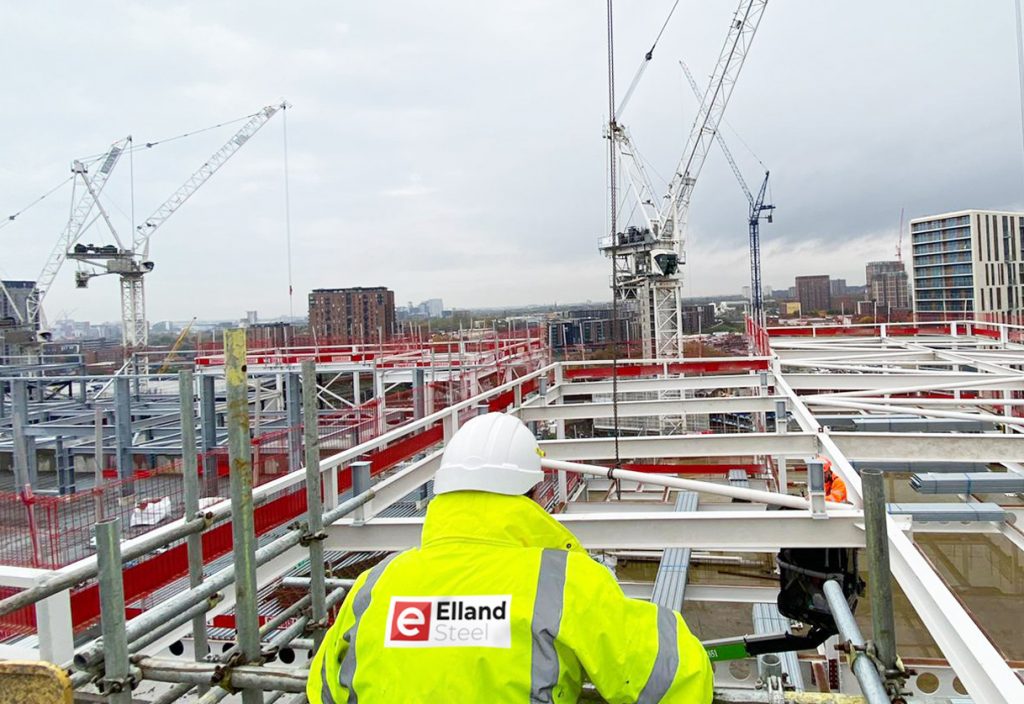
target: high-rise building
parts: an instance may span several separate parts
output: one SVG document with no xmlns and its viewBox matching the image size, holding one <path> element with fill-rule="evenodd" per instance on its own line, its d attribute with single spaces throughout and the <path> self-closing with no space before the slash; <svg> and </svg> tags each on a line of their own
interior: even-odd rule
<svg viewBox="0 0 1024 704">
<path fill-rule="evenodd" d="M 997 322 L 1021 322 L 1023 309 L 1022 300 L 1024 293 L 1024 213 L 974 210 L 966 210 L 913 219 L 910 223 L 913 255 L 914 312 L 923 318 L 970 317 Z"/>
<path fill-rule="evenodd" d="M 847 292 L 846 279 L 830 279 L 830 293 L 832 297 L 844 296 Z"/>
<path fill-rule="evenodd" d="M 443 300 L 438 298 L 433 298 L 422 302 L 421 305 L 424 309 L 427 316 L 431 318 L 438 318 L 442 316 L 443 308 Z"/>
<path fill-rule="evenodd" d="M 881 261 L 869 262 L 866 266 L 866 276 L 867 298 L 875 303 L 879 309 L 894 310 L 911 310 L 911 299 L 909 285 L 909 279 L 903 263 L 898 261 Z"/>
<path fill-rule="evenodd" d="M 813 315 L 822 311 L 828 311 L 831 307 L 831 292 L 830 279 L 828 275 L 815 275 L 811 276 L 801 276 L 795 277 L 796 291 L 796 297 L 800 302 L 803 315 Z"/>
<path fill-rule="evenodd" d="M 395 310 L 394 293 L 385 287 L 356 288 L 316 289 L 309 294 L 309 323 L 311 330 L 321 341 L 339 344 L 368 343 L 391 340 L 395 322 Z"/>
</svg>

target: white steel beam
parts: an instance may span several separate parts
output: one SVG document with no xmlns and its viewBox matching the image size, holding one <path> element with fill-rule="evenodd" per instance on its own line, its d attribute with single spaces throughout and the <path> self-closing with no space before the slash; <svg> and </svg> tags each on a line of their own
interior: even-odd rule
<svg viewBox="0 0 1024 704">
<path fill-rule="evenodd" d="M 891 433 L 833 432 L 828 434 L 846 458 L 856 460 L 927 461 L 951 460 L 983 462 L 1024 461 L 1024 435 L 968 433 Z"/>
<path fill-rule="evenodd" d="M 438 469 L 443 451 L 439 449 L 425 458 L 397 472 L 383 480 L 372 485 L 375 497 L 364 505 L 364 519 L 368 520 L 402 499 L 431 479 Z"/>
<path fill-rule="evenodd" d="M 785 400 L 780 397 L 764 397 L 741 396 L 735 397 L 655 400 L 643 401 L 619 401 L 617 410 L 620 417 L 656 416 L 687 414 L 736 413 L 775 411 L 775 400 Z M 606 418 L 614 416 L 613 403 L 593 403 L 523 407 L 518 416 L 525 422 L 530 421 Z"/>
<path fill-rule="evenodd" d="M 644 379 L 618 379 L 618 393 L 651 392 L 673 390 L 735 388 L 750 388 L 759 386 L 759 376 L 755 375 L 726 375 L 695 377 L 676 377 Z M 577 395 L 608 394 L 612 392 L 612 381 L 576 381 L 562 385 L 562 397 Z"/>
<path fill-rule="evenodd" d="M 953 666 L 976 704 L 999 704 L 1007 702 L 1024 702 L 1024 685 L 936 572 L 932 566 L 907 536 L 889 527 L 891 572 L 936 643 Z"/>
<path fill-rule="evenodd" d="M 786 374 L 785 378 L 794 390 L 845 390 L 866 392 L 871 394 L 884 393 L 928 391 L 955 388 L 971 390 L 1024 390 L 1024 378 L 1016 377 L 998 376 L 990 374 L 954 373 L 941 372 L 923 373 L 916 374 L 900 373 L 882 374 Z"/>
<path fill-rule="evenodd" d="M 643 458 L 668 458 L 771 455 L 793 457 L 810 457 L 818 453 L 817 437 L 808 433 L 791 433 L 783 435 L 772 433 L 734 433 L 736 434 L 620 437 L 618 442 L 621 457 L 630 459 Z M 541 446 L 549 459 L 576 461 L 613 459 L 615 455 L 615 438 L 588 438 L 582 439 L 541 441 Z"/>
<path fill-rule="evenodd" d="M 779 591 L 777 587 L 762 587 L 702 584 L 696 585 L 688 584 L 684 593 L 684 601 L 751 604 L 756 603 L 776 603 Z M 620 586 L 627 597 L 650 601 L 653 591 L 653 584 L 649 582 L 628 582 L 620 582 Z"/>
<path fill-rule="evenodd" d="M 861 511 L 851 510 L 830 511 L 828 519 L 815 519 L 806 511 L 717 511 L 686 513 L 662 512 L 630 512 L 615 514 L 558 514 L 554 517 L 577 536 L 585 549 L 616 549 L 657 550 L 674 547 L 751 552 L 773 552 L 783 547 L 864 547 Z M 423 518 L 377 518 L 361 526 L 355 526 L 352 519 L 343 519 L 328 527 L 325 549 L 357 551 L 395 551 L 419 545 Z M 901 522 L 909 528 L 909 519 Z"/>
<path fill-rule="evenodd" d="M 908 536 L 904 535 L 895 516 L 888 516 L 887 521 L 892 573 L 936 643 L 953 666 L 974 701 L 983 704 L 1024 701 L 1024 685 Z M 983 459 L 1011 448 L 1011 454 L 992 458 L 988 461 L 1017 457 L 1024 448 L 997 447 L 991 451 L 977 441 L 998 443 L 1010 437 L 1003 435 L 902 434 L 846 434 L 817 432 L 823 455 L 832 459 L 834 469 L 845 479 L 851 501 L 856 505 L 862 505 L 861 481 L 843 451 L 876 452 L 878 459 Z M 793 414 L 805 429 L 814 424 L 814 418 L 789 386 L 787 378 L 777 380 L 780 391 L 791 396 Z"/>
</svg>

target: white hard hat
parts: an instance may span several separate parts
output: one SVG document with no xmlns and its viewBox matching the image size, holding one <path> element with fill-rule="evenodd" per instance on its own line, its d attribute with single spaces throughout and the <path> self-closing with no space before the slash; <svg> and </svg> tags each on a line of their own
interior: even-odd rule
<svg viewBox="0 0 1024 704">
<path fill-rule="evenodd" d="M 535 437 L 519 419 L 502 413 L 490 413 L 485 415 L 474 417 L 458 430 L 446 447 L 441 460 L 441 465 L 434 478 L 434 494 L 442 494 L 457 491 L 470 490 L 509 495 L 523 495 L 545 478 L 541 467 L 541 452 Z"/>
</svg>

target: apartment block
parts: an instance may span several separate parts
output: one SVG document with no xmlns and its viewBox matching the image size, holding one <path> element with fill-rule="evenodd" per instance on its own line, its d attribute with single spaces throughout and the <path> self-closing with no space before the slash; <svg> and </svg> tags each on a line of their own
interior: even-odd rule
<svg viewBox="0 0 1024 704">
<path fill-rule="evenodd" d="M 392 338 L 395 322 L 395 305 L 394 292 L 384 287 L 356 288 L 315 289 L 309 295 L 309 323 L 311 331 L 319 340 L 336 344 L 349 344 L 387 341 Z"/>
<path fill-rule="evenodd" d="M 913 219 L 910 223 L 913 254 L 914 311 L 922 318 L 968 317 L 995 322 L 1021 322 L 1024 269 L 1022 246 L 1024 242 L 1024 213 L 976 210 L 966 210 Z"/>
</svg>

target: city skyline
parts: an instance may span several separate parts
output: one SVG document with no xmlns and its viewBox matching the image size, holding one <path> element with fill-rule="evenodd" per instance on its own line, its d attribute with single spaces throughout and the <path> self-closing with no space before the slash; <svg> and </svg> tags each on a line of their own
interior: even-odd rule
<svg viewBox="0 0 1024 704">
<path fill-rule="evenodd" d="M 7 111 L 0 112 L 0 126 L 19 137 L 0 146 L 0 216 L 10 215 L 64 179 L 71 157 L 96 153 L 130 132 L 142 144 L 239 117 L 285 96 L 295 106 L 270 124 L 153 238 L 155 269 L 146 282 L 152 319 L 224 316 L 255 307 L 273 316 L 289 313 L 283 155 L 284 121 L 289 122 L 293 312 L 300 312 L 306 293 L 320 286 L 390 285 L 400 301 L 440 295 L 452 306 L 540 303 L 568 297 L 608 300 L 608 265 L 596 249 L 605 228 L 604 12 L 581 2 L 493 7 L 452 1 L 440 8 L 410 7 L 399 22 L 383 7 L 322 4 L 308 9 L 322 21 L 308 24 L 284 7 L 252 7 L 243 15 L 218 5 L 125 6 L 107 17 L 75 5 L 57 17 L 37 6 L 0 9 L 10 35 L 0 54 L 12 68 Z M 729 109 L 725 135 L 750 181 L 762 170 L 746 144 L 771 168 L 775 222 L 762 228 L 764 281 L 786 281 L 805 270 L 829 270 L 838 278 L 858 279 L 856 262 L 892 256 L 901 207 L 909 218 L 966 207 L 1020 210 L 1020 143 L 1012 7 L 945 5 L 941 13 L 877 2 L 837 7 L 803 0 L 770 7 Z M 622 118 L 657 175 L 671 173 L 695 108 L 675 60 L 683 57 L 703 81 L 715 59 L 733 4 L 714 3 L 684 10 L 667 28 L 658 52 Z M 739 290 L 747 278 L 746 203 L 716 147 L 694 193 L 684 297 Z M 230 134 L 231 126 L 135 153 L 133 201 L 126 163 L 108 187 L 110 214 L 124 232 L 146 215 Z M 4 229 L 3 279 L 35 278 L 66 219 L 68 193 L 60 190 Z M 65 311 L 94 319 L 117 317 L 117 281 L 105 276 L 78 292 L 68 268 L 58 276 L 46 308 L 51 319 Z M 664 17 L 662 7 L 637 6 L 617 12 L 618 83 L 623 90 Z M 93 30 L 126 38 L 66 61 L 53 38 Z M 387 233 L 387 256 L 359 255 L 382 234 Z M 846 31 L 823 36 L 805 26 L 844 26 Z M 934 37 L 959 36 L 955 56 Z M 442 90 L 452 74 L 461 76 L 459 91 Z M 132 95 L 110 90 L 112 85 L 133 85 Z"/>
</svg>

